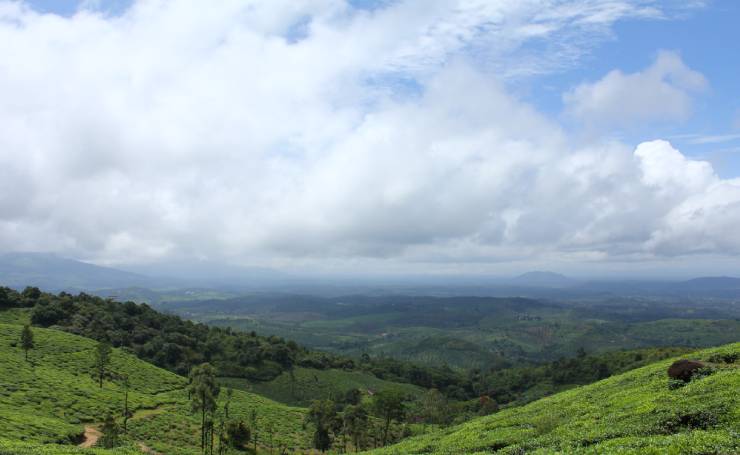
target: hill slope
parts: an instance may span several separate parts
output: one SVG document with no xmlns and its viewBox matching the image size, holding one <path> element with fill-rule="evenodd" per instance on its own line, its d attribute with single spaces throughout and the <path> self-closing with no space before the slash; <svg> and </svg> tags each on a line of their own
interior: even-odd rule
<svg viewBox="0 0 740 455">
<path fill-rule="evenodd" d="M 740 452 L 740 364 L 737 359 L 732 363 L 711 363 L 715 370 L 711 375 L 693 380 L 684 387 L 669 389 L 666 371 L 673 359 L 660 362 L 586 386 L 563 392 L 519 408 L 513 408 L 454 427 L 407 440 L 396 445 L 371 452 L 377 454 L 523 453 L 586 453 L 590 454 L 621 453 L 727 454 Z M 740 342 L 722 347 L 695 352 L 689 357 L 707 361 L 721 355 L 740 354 Z"/>
<path fill-rule="evenodd" d="M 418 397 L 424 392 L 423 388 L 409 384 L 393 382 L 380 379 L 366 372 L 334 369 L 321 370 L 317 369 L 296 367 L 292 373 L 285 372 L 273 380 L 265 382 L 250 382 L 237 378 L 220 378 L 221 384 L 236 389 L 252 391 L 278 402 L 296 406 L 309 406 L 313 400 L 324 399 L 340 400 L 349 390 L 358 389 L 367 393 L 367 391 L 394 390 L 407 396 Z"/>
<path fill-rule="evenodd" d="M 33 328 L 36 348 L 29 352 L 29 361 L 24 360 L 23 350 L 15 346 L 22 327 L 14 324 L 0 324 L 0 419 L 0 453 L 22 453 L 22 447 L 29 453 L 39 453 L 35 448 L 16 441 L 34 444 L 59 443 L 70 449 L 48 447 L 48 453 L 76 453 L 75 445 L 81 441 L 85 426 L 97 426 L 109 412 L 117 416 L 122 415 L 123 389 L 118 382 L 106 381 L 101 389 L 89 373 L 95 344 L 93 340 L 50 329 Z M 128 426 L 131 446 L 143 444 L 159 452 L 170 454 L 198 454 L 198 419 L 190 413 L 190 405 L 185 388 L 187 382 L 185 378 L 156 367 L 120 350 L 114 349 L 111 369 L 118 374 L 127 374 L 130 379 L 129 405 L 135 412 Z M 281 431 L 274 435 L 275 446 L 304 447 L 311 441 L 302 426 L 305 410 L 283 405 L 245 391 L 235 391 L 230 407 L 232 416 L 246 421 L 254 409 L 261 432 L 270 426 Z"/>
<path fill-rule="evenodd" d="M 22 288 L 26 286 L 36 286 L 54 290 L 71 289 L 85 289 L 90 290 L 108 288 L 115 288 L 135 286 L 152 286 L 159 284 L 153 279 L 142 275 L 111 268 L 98 266 L 80 261 L 58 257 L 52 254 L 34 253 L 8 253 L 0 255 L 0 280 L 4 285 L 16 288 Z"/>
</svg>

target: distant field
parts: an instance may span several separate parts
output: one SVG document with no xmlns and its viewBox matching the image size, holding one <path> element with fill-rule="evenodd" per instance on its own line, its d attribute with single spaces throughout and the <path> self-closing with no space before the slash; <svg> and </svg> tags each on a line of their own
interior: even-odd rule
<svg viewBox="0 0 740 455">
<path fill-rule="evenodd" d="M 582 348 L 591 353 L 651 347 L 678 346 L 697 348 L 724 344 L 740 340 L 740 303 L 731 300 L 670 298 L 624 297 L 605 296 L 573 301 L 549 301 L 524 298 L 391 296 L 349 296 L 333 298 L 275 294 L 271 295 L 252 295 L 220 300 L 169 302 L 163 308 L 208 324 L 292 339 L 311 348 L 357 357 L 365 353 L 375 356 L 388 356 L 427 365 L 447 365 L 463 369 L 479 368 L 485 370 L 510 364 L 552 361 L 560 357 L 571 357 Z"/>
<path fill-rule="evenodd" d="M 233 378 L 220 378 L 221 384 L 236 389 L 247 390 L 277 401 L 292 405 L 305 406 L 309 405 L 312 400 L 329 398 L 336 400 L 351 389 L 360 389 L 366 396 L 369 391 L 376 392 L 384 390 L 397 390 L 411 397 L 417 397 L 423 393 L 424 389 L 413 385 L 392 382 L 379 379 L 370 374 L 357 371 L 327 370 L 320 370 L 304 368 L 295 368 L 292 380 L 289 373 L 284 373 L 272 381 L 251 383 L 243 379 Z"/>
</svg>

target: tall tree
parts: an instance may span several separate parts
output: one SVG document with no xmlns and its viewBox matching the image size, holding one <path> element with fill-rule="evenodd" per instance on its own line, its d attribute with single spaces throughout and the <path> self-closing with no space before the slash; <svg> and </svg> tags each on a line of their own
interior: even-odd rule
<svg viewBox="0 0 740 455">
<path fill-rule="evenodd" d="M 25 355 L 25 360 L 28 361 L 28 352 L 35 347 L 34 342 L 34 338 L 32 330 L 30 325 L 26 324 L 23 328 L 21 334 L 21 346 L 24 351 Z"/>
<path fill-rule="evenodd" d="M 373 409 L 376 415 L 383 419 L 382 442 L 383 447 L 387 444 L 391 422 L 395 420 L 399 421 L 404 418 L 405 412 L 404 404 L 405 398 L 403 393 L 393 390 L 385 390 L 375 394 L 373 402 Z"/>
<path fill-rule="evenodd" d="M 330 400 L 314 400 L 311 405 L 305 418 L 305 422 L 313 424 L 314 428 L 313 442 L 313 446 L 323 452 L 331 448 L 332 443 L 331 434 L 331 429 L 337 424 L 337 414 L 334 402 Z"/>
<path fill-rule="evenodd" d="M 343 431 L 351 440 L 356 452 L 362 449 L 362 440 L 367 428 L 368 418 L 368 414 L 366 408 L 361 404 L 349 405 L 345 407 L 342 417 L 343 423 Z"/>
<path fill-rule="evenodd" d="M 102 388 L 104 376 L 105 377 L 109 367 L 111 359 L 111 355 L 112 349 L 110 344 L 104 341 L 104 342 L 99 342 L 94 352 L 94 362 L 93 367 L 99 382 L 99 387 Z"/>
<path fill-rule="evenodd" d="M 121 377 L 121 382 L 124 389 L 124 398 L 123 421 L 123 432 L 127 434 L 127 422 L 131 415 L 128 404 L 128 400 L 130 384 L 129 378 L 127 374 L 123 374 Z"/>
<path fill-rule="evenodd" d="M 420 398 L 420 412 L 421 416 L 425 422 L 435 424 L 448 424 L 452 413 L 447 398 L 440 392 L 436 389 L 430 389 Z"/>
<path fill-rule="evenodd" d="M 102 436 L 99 443 L 104 448 L 113 448 L 120 445 L 120 428 L 112 415 L 108 413 L 101 428 Z"/>
<path fill-rule="evenodd" d="M 191 399 L 191 403 L 193 412 L 201 412 L 201 452 L 205 453 L 207 445 L 209 433 L 209 427 L 213 425 L 206 417 L 212 415 L 216 408 L 216 401 L 220 391 L 219 387 L 216 380 L 216 372 L 214 367 L 207 363 L 192 368 L 190 379 L 189 392 Z"/>
<path fill-rule="evenodd" d="M 254 453 L 257 453 L 258 435 L 258 427 L 257 412 L 254 407 L 251 411 L 250 417 L 252 428 L 252 432 L 254 448 Z"/>
</svg>

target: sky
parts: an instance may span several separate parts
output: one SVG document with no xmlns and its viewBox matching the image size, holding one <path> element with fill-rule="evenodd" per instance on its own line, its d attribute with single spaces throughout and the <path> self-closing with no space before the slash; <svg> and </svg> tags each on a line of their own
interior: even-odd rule
<svg viewBox="0 0 740 455">
<path fill-rule="evenodd" d="M 406 273 L 508 273 L 542 268 L 573 274 L 731 275 L 740 263 L 740 113 L 740 1 L 567 0 L 304 0 L 252 0 L 205 3 L 193 0 L 82 1 L 66 0 L 0 1 L 0 252 L 39 250 L 115 266 L 202 261 L 295 270 Z"/>
</svg>

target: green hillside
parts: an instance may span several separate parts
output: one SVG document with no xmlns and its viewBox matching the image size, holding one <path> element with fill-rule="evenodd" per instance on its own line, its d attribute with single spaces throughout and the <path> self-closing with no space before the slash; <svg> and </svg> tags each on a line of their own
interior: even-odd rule
<svg viewBox="0 0 740 455">
<path fill-rule="evenodd" d="M 22 326 L 13 324 L 0 324 L 0 427 L 0 453 L 77 453 L 76 444 L 82 442 L 85 426 L 98 427 L 108 412 L 118 416 L 122 415 L 124 391 L 119 381 L 105 380 L 102 390 L 90 373 L 95 341 L 55 330 L 34 328 L 35 348 L 30 351 L 28 362 L 17 345 Z M 156 451 L 169 454 L 183 454 L 198 453 L 198 418 L 191 414 L 186 389 L 186 379 L 142 361 L 120 350 L 113 349 L 112 369 L 117 375 L 126 374 L 130 378 L 129 407 L 135 411 L 128 425 L 128 445 L 137 448 L 142 444 Z M 290 407 L 244 391 L 235 391 L 230 406 L 232 417 L 247 420 L 255 410 L 259 429 L 267 442 L 270 428 L 274 429 L 273 442 L 276 447 L 304 447 L 310 443 L 310 437 L 302 426 L 305 409 Z M 45 446 L 44 451 L 36 451 L 34 444 L 63 443 L 68 449 Z"/>
<path fill-rule="evenodd" d="M 393 446 L 371 452 L 378 455 L 387 454 L 534 453 L 567 453 L 602 454 L 606 453 L 699 454 L 730 454 L 740 452 L 740 367 L 737 356 L 740 352 L 740 342 L 722 347 L 698 351 L 687 357 L 711 362 L 712 374 L 697 378 L 682 387 L 670 388 L 666 370 L 674 359 L 663 361 L 589 385 L 580 387 L 545 398 L 521 407 L 513 408 L 457 426 L 409 439 Z"/>
<path fill-rule="evenodd" d="M 409 384 L 393 382 L 380 379 L 368 373 L 357 371 L 346 371 L 334 369 L 322 370 L 298 367 L 294 369 L 292 377 L 290 373 L 284 373 L 272 381 L 250 383 L 242 379 L 234 378 L 220 378 L 221 384 L 237 389 L 247 390 L 280 402 L 292 405 L 307 406 L 314 399 L 331 399 L 336 400 L 351 390 L 356 389 L 363 391 L 396 390 L 408 396 L 416 397 L 422 394 L 425 389 Z"/>
</svg>

